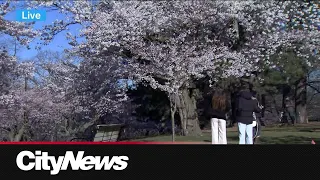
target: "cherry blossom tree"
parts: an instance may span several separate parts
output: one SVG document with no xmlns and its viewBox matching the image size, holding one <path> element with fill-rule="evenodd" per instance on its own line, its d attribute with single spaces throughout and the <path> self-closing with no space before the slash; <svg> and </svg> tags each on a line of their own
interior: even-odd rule
<svg viewBox="0 0 320 180">
<path fill-rule="evenodd" d="M 195 109 L 195 102 L 194 98 L 189 96 L 188 88 L 190 81 L 193 77 L 198 78 L 203 76 L 202 72 L 210 68 L 214 72 L 217 63 L 223 62 L 221 56 L 232 58 L 237 56 L 236 53 L 229 52 L 227 46 L 216 47 L 214 39 L 209 41 L 208 22 L 200 27 L 208 29 L 202 29 L 198 27 L 202 23 L 193 23 L 206 16 L 200 13 L 200 18 L 194 15 L 203 11 L 207 12 L 211 9 L 205 6 L 195 6 L 191 3 L 183 3 L 171 9 L 165 2 L 156 3 L 152 2 L 141 2 L 134 1 L 130 2 L 115 2 L 112 4 L 106 4 L 100 6 L 100 12 L 96 13 L 91 25 L 86 29 L 84 33 L 87 38 L 87 43 L 78 46 L 78 51 L 87 51 L 89 48 L 93 53 L 101 55 L 113 46 L 120 47 L 117 57 L 122 57 L 125 55 L 131 59 L 127 67 L 136 81 L 144 81 L 150 83 L 152 87 L 160 89 L 168 93 L 171 100 L 176 99 L 177 101 L 171 101 L 174 108 L 177 102 L 181 119 L 181 123 L 185 134 L 195 134 L 200 133 L 200 130 Z M 192 15 L 182 11 L 186 10 L 195 12 Z M 193 116 L 192 123 L 188 123 L 189 116 Z M 157 78 L 165 81 L 164 84 L 157 82 Z M 182 22 L 189 17 L 192 21 Z M 208 43 L 203 44 L 202 41 L 208 39 Z M 176 113 L 172 110 L 172 117 Z M 107 27 L 99 25 L 104 23 Z M 108 36 L 102 36 L 102 34 L 108 34 Z M 216 35 L 216 42 L 218 39 L 218 35 Z M 181 88 L 184 92 L 180 94 Z M 202 33 L 201 38 L 197 37 Z M 169 18 L 170 13 L 173 18 Z M 180 15 L 179 19 L 174 19 Z M 187 108 L 188 104 L 192 107 Z M 103 42 L 101 43 L 94 43 L 92 42 Z M 187 100 L 192 102 L 183 102 Z M 180 25 L 181 22 L 185 24 Z"/>
<path fill-rule="evenodd" d="M 7 130 L 11 134 L 9 140 L 20 139 L 22 138 L 17 137 L 19 129 L 24 129 L 19 127 L 18 126 L 17 131 L 13 131 L 12 127 L 6 125 L 12 123 L 14 119 L 8 119 L 7 115 L 10 114 L 8 111 L 15 112 L 12 105 L 15 103 L 14 89 L 16 88 L 16 82 L 23 73 L 27 76 L 29 68 L 28 64 L 19 64 L 14 56 L 10 55 L 6 49 L 2 50 L 0 50 L 1 56 L 0 60 L 1 68 L 0 72 L 1 74 L 1 90 L 0 88 L 1 110 L 3 112 L 1 115 L 1 127 Z M 12 7 L 10 1 L 2 1 L 0 5 L 0 33 L 8 35 L 13 37 L 19 42 L 23 45 L 27 45 L 32 39 L 40 33 L 31 29 L 32 24 L 28 24 L 19 22 L 5 20 L 4 17 L 7 13 L 13 10 L 13 5 Z M 18 118 L 18 111 L 17 114 L 16 118 Z"/>
<path fill-rule="evenodd" d="M 32 29 L 32 24 L 34 23 L 26 23 L 14 21 L 9 21 L 4 19 L 4 16 L 8 14 L 10 11 L 14 10 L 14 7 L 9 5 L 12 5 L 12 2 L 8 0 L 9 1 L 2 1 L 0 5 L 0 33 L 6 34 L 16 38 L 21 44 L 26 45 L 36 36 L 40 34 L 41 33 L 37 31 Z"/>
<path fill-rule="evenodd" d="M 93 56 L 89 59 L 82 59 L 79 64 L 75 64 L 73 61 L 76 57 L 71 54 L 66 54 L 62 56 L 56 53 L 43 51 L 37 55 L 36 60 L 40 67 L 38 71 L 41 77 L 43 86 L 50 89 L 53 92 L 65 98 L 65 108 L 68 109 L 69 113 L 64 113 L 64 117 L 63 119 L 65 126 L 62 128 L 66 136 L 72 137 L 80 135 L 89 127 L 101 122 L 104 118 L 108 117 L 110 113 L 121 113 L 122 109 L 122 102 L 126 101 L 125 89 L 118 85 L 118 81 L 122 76 L 121 64 L 112 64 L 112 57 L 110 57 L 110 62 L 106 61 L 98 61 L 101 60 Z"/>
<path fill-rule="evenodd" d="M 78 122 L 75 115 L 75 106 L 73 100 L 74 97 L 70 95 L 73 90 L 73 85 L 76 82 L 74 78 L 74 72 L 76 72 L 77 67 L 71 59 L 67 57 L 63 53 L 50 51 L 40 51 L 33 60 L 36 62 L 36 67 L 35 72 L 38 76 L 37 80 L 37 84 L 45 91 L 50 92 L 51 96 L 50 97 L 55 103 L 55 109 L 56 117 L 60 116 L 56 121 L 61 123 L 56 124 L 51 122 L 51 128 L 53 128 L 55 133 L 54 138 L 56 140 L 69 140 L 74 137 L 77 132 L 81 131 L 81 126 Z"/>
<path fill-rule="evenodd" d="M 95 113 L 97 117 L 101 117 L 111 112 L 120 110 L 119 105 L 126 100 L 125 89 L 121 88 L 119 90 L 119 80 L 126 76 L 127 72 L 127 68 L 123 68 L 125 60 L 120 60 L 111 56 L 111 52 L 106 51 L 98 55 L 93 54 L 91 50 L 86 50 L 82 49 L 80 50 L 67 51 L 71 57 L 79 57 L 82 59 L 80 64 L 74 69 L 73 74 L 70 78 L 79 83 L 73 85 L 70 91 L 74 91 L 75 101 L 75 107 L 79 108 L 79 112 Z M 63 20 L 57 20 L 51 25 L 45 27 L 42 34 L 42 37 L 45 43 L 50 42 L 55 35 L 60 32 L 68 29 L 68 25 L 80 24 L 86 27 L 90 25 L 90 21 L 93 10 L 95 9 L 98 3 L 91 1 L 76 1 L 72 2 L 64 1 L 34 1 L 29 3 L 31 7 L 44 7 L 56 9 L 60 11 L 60 13 L 66 13 L 67 18 Z M 70 40 L 70 44 L 75 47 L 79 47 L 75 37 L 68 32 L 68 37 Z M 84 117 L 93 118 L 91 115 L 89 116 L 84 115 Z"/>
<path fill-rule="evenodd" d="M 100 1 L 93 4 L 89 1 L 64 2 L 60 1 L 38 1 L 36 5 L 54 7 L 69 15 L 66 20 L 58 20 L 51 26 L 46 27 L 46 31 L 43 35 L 45 41 L 50 41 L 55 34 L 66 29 L 69 25 L 77 23 L 83 25 L 82 36 L 86 37 L 86 42 L 78 43 L 75 37 L 69 34 L 70 42 L 74 47 L 71 52 L 79 55 L 95 66 L 87 66 L 91 72 L 105 66 L 99 66 L 100 63 L 109 63 L 108 67 L 122 64 L 118 71 L 113 71 L 119 73 L 117 78 L 129 78 L 150 84 L 153 88 L 157 88 L 166 92 L 171 101 L 172 118 L 176 109 L 180 116 L 181 123 L 184 134 L 200 134 L 200 130 L 196 112 L 193 81 L 206 75 L 210 76 L 217 82 L 220 78 L 250 76 L 252 71 L 261 71 L 264 66 L 276 67 L 275 63 L 269 60 L 273 55 L 281 52 L 282 47 L 296 48 L 299 56 L 308 58 L 316 48 L 319 41 L 319 33 L 315 29 L 319 23 L 319 19 L 301 14 L 297 11 L 303 4 L 302 2 L 290 1 L 281 2 L 277 1 L 179 1 L 172 2 L 162 1 Z M 282 30 L 282 24 L 290 24 L 293 17 L 301 22 L 305 27 L 301 29 L 290 29 Z M 107 110 L 96 103 L 97 99 L 92 99 L 92 95 L 86 95 L 88 101 L 98 109 Z M 296 42 L 304 43 L 298 47 Z M 311 6 L 316 9 L 316 3 Z M 113 56 L 106 56 L 107 52 Z M 125 61 L 125 69 L 122 65 Z M 111 82 L 105 80 L 99 82 Z M 103 100 L 103 104 L 108 101 Z"/>
<path fill-rule="evenodd" d="M 2 138 L 8 141 L 32 141 L 55 140 L 56 133 L 60 133 L 59 131 L 63 125 L 64 116 L 62 115 L 67 115 L 69 113 L 68 108 L 63 97 L 53 93 L 47 89 L 33 88 L 26 91 L 23 89 L 17 89 L 11 92 L 2 99 L 6 101 L 1 103 L 1 128 L 6 131 L 2 131 Z"/>
<path fill-rule="evenodd" d="M 14 57 L 10 56 L 7 52 L 3 51 L 2 51 L 0 55 L 0 71 L 1 81 L 0 79 L 1 88 L 0 90 L 1 94 L 2 94 L 8 91 L 11 85 L 12 77 L 13 73 L 14 75 L 14 70 L 16 65 L 16 61 Z"/>
<path fill-rule="evenodd" d="M 66 61 L 73 58 L 49 56 L 44 53 L 37 56 L 33 62 L 18 63 L 15 57 L 10 56 L 7 52 L 2 52 L 1 61 L 2 66 L 1 70 L 2 79 L 1 84 L 9 86 L 5 89 L 3 85 L 2 90 L 7 92 L 1 96 L 1 117 L 2 137 L 6 140 L 10 141 L 33 140 L 53 140 L 71 138 L 84 131 L 108 113 L 116 111 L 121 111 L 119 102 L 127 100 L 123 89 L 119 89 L 117 85 L 120 75 L 120 64 L 99 63 L 97 58 L 85 60 L 78 66 L 69 61 Z M 31 80 L 35 83 L 32 87 L 27 85 Z M 38 79 L 32 76 L 37 69 Z M 60 58 L 66 58 L 67 60 L 63 60 Z"/>
<path fill-rule="evenodd" d="M 9 21 L 4 19 L 4 16 L 9 12 L 13 10 L 13 9 L 10 5 L 10 1 L 2 1 L 0 5 L 0 34 L 2 34 L 9 35 L 17 39 L 21 44 L 25 45 L 32 40 L 35 36 L 39 35 L 39 32 L 36 31 L 31 28 L 31 24 L 29 24 L 13 21 Z M 0 47 L 1 58 L 0 62 L 1 66 L 1 77 L 2 75 L 1 82 L 1 91 L 6 90 L 4 89 L 11 85 L 8 81 L 8 79 L 12 78 L 12 73 L 13 75 L 17 64 L 16 60 L 17 59 L 9 54 L 7 49 L 1 49 L 5 47 Z"/>
<path fill-rule="evenodd" d="M 144 81 L 149 83 L 152 87 L 160 89 L 168 93 L 172 101 L 172 106 L 178 109 L 184 134 L 199 134 L 199 128 L 196 116 L 194 103 L 190 103 L 185 96 L 190 96 L 191 80 L 203 77 L 204 73 L 209 73 L 213 78 L 234 76 L 239 77 L 247 75 L 252 71 L 257 71 L 261 63 L 272 66 L 268 59 L 282 46 L 290 46 L 295 41 L 301 39 L 301 33 L 308 34 L 304 31 L 300 32 L 281 32 L 278 23 L 288 21 L 287 16 L 300 5 L 293 2 L 259 1 L 249 1 L 245 2 L 239 1 L 214 2 L 210 1 L 160 2 L 148 2 L 132 1 L 128 2 L 114 2 L 107 4 L 98 10 L 92 17 L 92 24 L 84 31 L 87 41 L 77 47 L 92 50 L 96 55 L 113 46 L 121 47 L 123 51 L 130 51 L 130 56 L 133 60 L 128 64 L 136 81 Z M 236 26 L 241 26 L 245 32 L 245 43 L 237 49 L 233 49 L 233 45 L 240 41 Z M 319 33 L 313 32 L 306 37 L 316 37 Z M 307 44 L 306 49 L 311 50 L 314 46 Z M 287 13 L 286 8 L 291 8 Z M 231 24 L 231 29 L 227 26 Z M 231 30 L 236 30 L 234 34 Z M 172 94 L 176 98 L 171 98 Z M 231 22 L 230 24 L 224 22 Z"/>
<path fill-rule="evenodd" d="M 34 63 L 30 62 L 24 62 L 20 63 L 17 63 L 11 75 L 13 79 L 8 90 L 0 96 L 0 110 L 1 112 L 0 121 L 2 133 L 0 137 L 4 140 L 11 141 L 34 140 L 38 140 L 44 137 L 52 135 L 53 131 L 52 125 L 59 124 L 59 120 L 61 120 L 61 112 L 67 111 L 67 107 L 60 105 L 64 103 L 59 95 L 53 94 L 48 89 L 37 87 L 38 86 L 33 87 L 29 86 L 28 80 L 33 78 L 34 68 Z M 40 131 L 41 128 L 47 132 Z"/>
<path fill-rule="evenodd" d="M 111 62 L 123 62 L 123 57 L 127 57 L 126 77 L 134 78 L 137 82 L 142 81 L 148 83 L 154 88 L 158 88 L 168 93 L 174 114 L 175 107 L 179 113 L 184 134 L 199 134 L 200 130 L 196 112 L 195 99 L 192 92 L 192 81 L 209 74 L 216 82 L 219 78 L 248 76 L 253 71 L 259 71 L 260 65 L 275 66 L 269 59 L 273 54 L 278 53 L 281 46 L 293 46 L 293 42 L 300 40 L 304 37 L 310 37 L 314 38 L 318 36 L 317 32 L 306 33 L 305 29 L 298 31 L 281 31 L 281 23 L 289 23 L 291 14 L 302 4 L 298 2 L 258 1 L 178 1 L 174 2 L 160 1 L 156 2 L 150 1 L 103 1 L 93 4 L 89 1 L 75 2 L 70 3 L 54 1 L 45 1 L 39 4 L 57 7 L 63 12 L 72 13 L 66 21 L 60 21 L 52 27 L 48 27 L 48 39 L 57 32 L 65 29 L 70 24 L 79 23 L 84 26 L 83 34 L 86 38 L 86 42 L 80 44 L 70 35 L 71 42 L 74 46 L 73 53 L 78 53 L 88 60 L 93 54 L 101 61 L 110 61 L 110 57 L 105 56 L 105 52 L 115 48 Z M 304 55 L 315 47 L 311 41 L 305 42 L 306 46 L 297 54 Z M 243 34 L 239 33 L 242 28 Z"/>
</svg>

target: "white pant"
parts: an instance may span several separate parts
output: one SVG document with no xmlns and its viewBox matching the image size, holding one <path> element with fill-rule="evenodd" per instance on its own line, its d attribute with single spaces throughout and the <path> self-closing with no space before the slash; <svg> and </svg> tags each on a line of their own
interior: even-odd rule
<svg viewBox="0 0 320 180">
<path fill-rule="evenodd" d="M 211 124 L 212 140 L 212 144 L 227 144 L 226 129 L 226 120 L 222 119 L 214 118 L 211 119 Z"/>
</svg>

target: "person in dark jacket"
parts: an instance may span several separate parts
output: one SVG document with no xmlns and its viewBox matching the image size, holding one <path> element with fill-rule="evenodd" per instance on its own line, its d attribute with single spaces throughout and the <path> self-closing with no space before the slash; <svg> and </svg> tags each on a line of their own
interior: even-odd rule
<svg viewBox="0 0 320 180">
<path fill-rule="evenodd" d="M 210 111 L 211 124 L 212 140 L 212 144 L 227 144 L 226 127 L 226 120 L 229 112 L 231 108 L 227 99 L 227 97 L 226 93 L 220 92 L 213 94 L 212 99 L 210 104 L 211 106 L 209 111 Z"/>
<path fill-rule="evenodd" d="M 247 89 L 241 90 L 238 96 L 236 108 L 236 119 L 238 124 L 239 136 L 239 144 L 253 144 L 253 126 L 252 124 L 254 119 L 253 114 L 253 112 L 259 113 L 262 111 L 261 110 L 258 106 L 255 100 L 252 99 L 252 93 Z"/>
</svg>

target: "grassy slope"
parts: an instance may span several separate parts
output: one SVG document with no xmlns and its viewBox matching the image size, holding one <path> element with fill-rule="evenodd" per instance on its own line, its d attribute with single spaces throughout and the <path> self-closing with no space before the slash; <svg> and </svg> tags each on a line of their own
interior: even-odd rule
<svg viewBox="0 0 320 180">
<path fill-rule="evenodd" d="M 316 142 L 320 142 L 320 123 L 316 122 L 308 124 L 304 125 L 300 125 L 283 127 L 263 127 L 261 136 L 259 144 L 310 144 L 312 139 Z M 211 143 L 211 135 L 209 131 L 203 133 L 203 136 L 199 137 L 177 136 L 175 141 L 192 142 L 196 142 Z M 238 139 L 237 128 L 228 128 L 227 130 L 228 144 L 238 144 Z M 162 136 L 150 137 L 142 139 L 134 140 L 135 141 L 156 141 L 160 142 L 165 141 L 171 141 L 171 136 L 169 135 L 167 136 Z"/>
</svg>

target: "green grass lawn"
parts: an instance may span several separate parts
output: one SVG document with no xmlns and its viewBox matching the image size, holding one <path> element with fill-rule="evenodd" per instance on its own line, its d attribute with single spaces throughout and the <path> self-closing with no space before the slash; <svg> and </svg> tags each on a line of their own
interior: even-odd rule
<svg viewBox="0 0 320 180">
<path fill-rule="evenodd" d="M 310 144 L 312 139 L 317 143 L 318 141 L 320 144 L 320 122 L 308 123 L 310 124 L 292 126 L 274 127 L 263 127 L 260 139 L 257 144 Z M 195 137 L 189 136 L 176 136 L 176 141 L 183 142 L 196 142 L 211 143 L 211 134 L 210 130 L 208 131 L 204 131 L 202 136 Z M 237 127 L 227 128 L 227 132 L 228 144 L 238 144 L 238 138 Z M 166 136 L 161 136 L 151 137 L 139 139 L 133 141 L 158 142 L 171 141 L 171 134 Z"/>
</svg>

